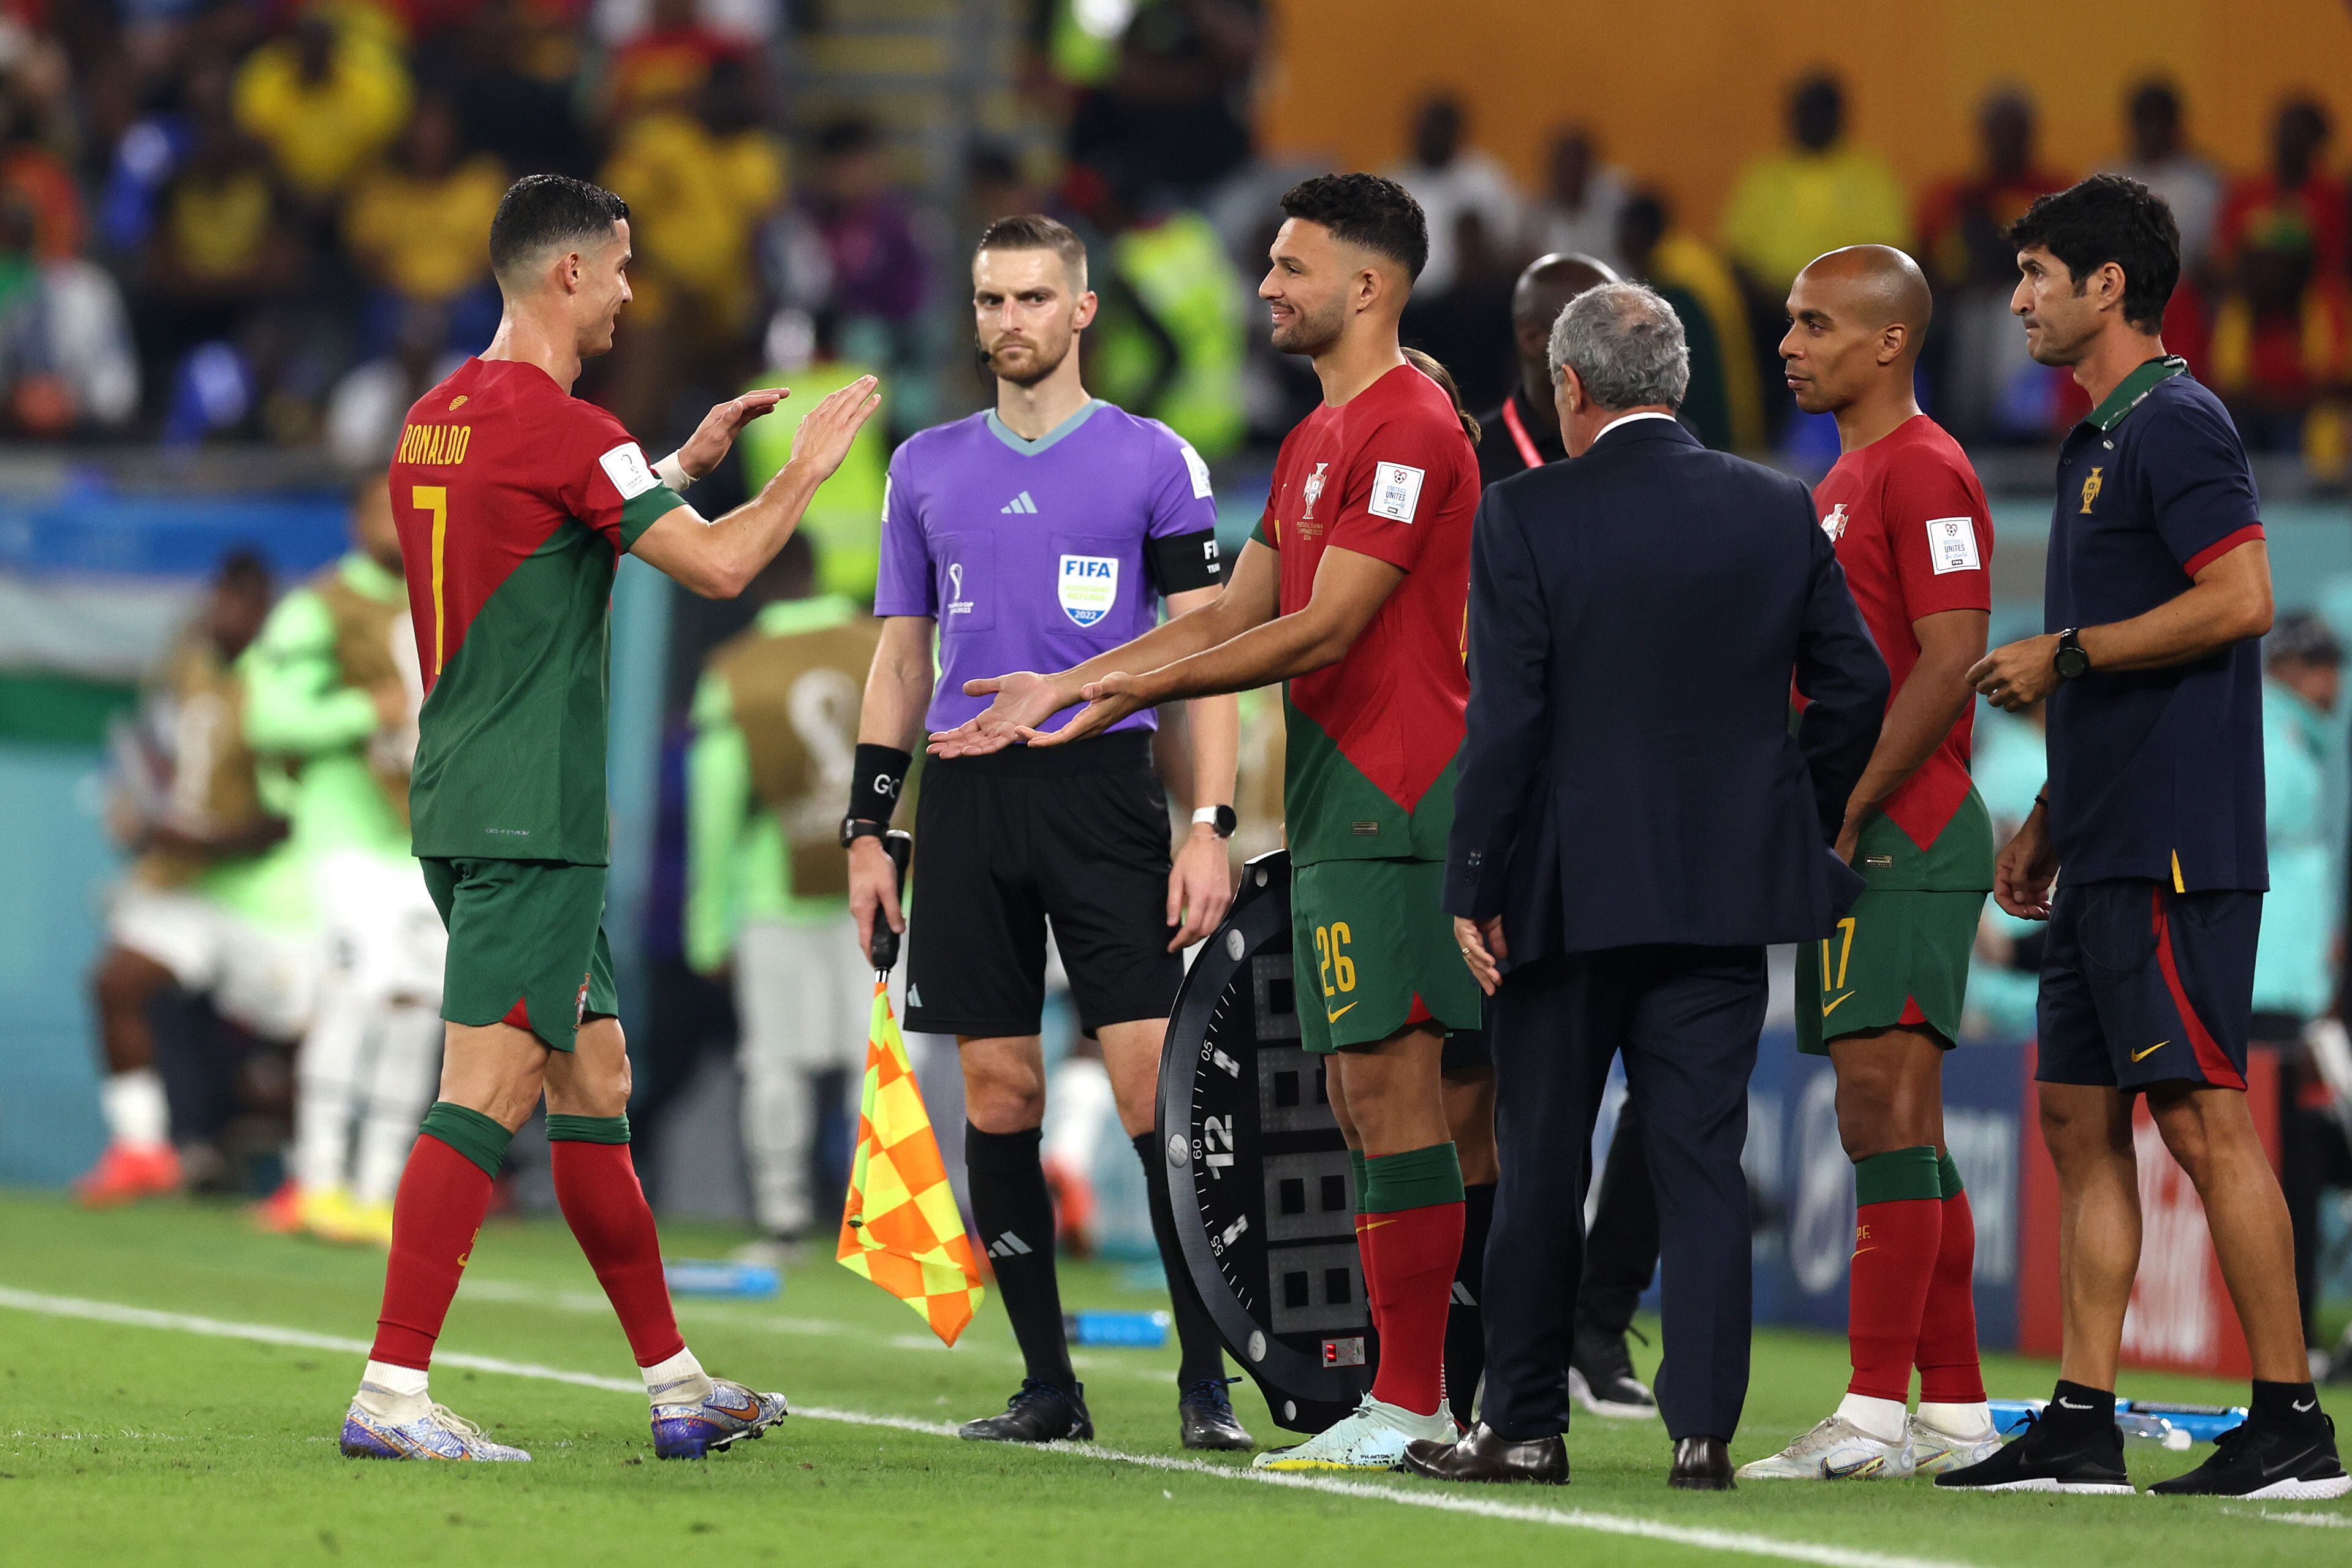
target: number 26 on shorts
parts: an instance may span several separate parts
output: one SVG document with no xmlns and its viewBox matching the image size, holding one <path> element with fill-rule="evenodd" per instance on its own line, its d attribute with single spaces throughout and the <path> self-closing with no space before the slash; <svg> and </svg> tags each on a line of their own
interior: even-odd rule
<svg viewBox="0 0 2352 1568">
<path fill-rule="evenodd" d="M 1314 935 L 1323 996 L 1327 998 L 1355 989 L 1357 977 L 1354 961 L 1346 950 L 1351 941 L 1351 931 L 1347 922 L 1334 922 L 1328 925 L 1314 927 Z"/>
</svg>

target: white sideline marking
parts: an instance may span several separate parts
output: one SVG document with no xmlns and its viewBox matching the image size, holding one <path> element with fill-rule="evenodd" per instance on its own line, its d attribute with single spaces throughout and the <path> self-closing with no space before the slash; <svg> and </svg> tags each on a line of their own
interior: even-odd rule
<svg viewBox="0 0 2352 1568">
<path fill-rule="evenodd" d="M 2253 1518 L 2272 1521 L 2296 1525 L 2343 1528 L 2352 1528 L 2352 1516 L 2336 1513 L 2299 1512 L 2278 1512 L 2264 1509 L 2246 1509 L 2224 1506 L 2218 1511 L 2233 1516 Z"/>
<path fill-rule="evenodd" d="M 1841 1568 L 1967 1568 L 1951 1561 L 1906 1556 L 1588 1511 L 1507 1503 L 1448 1492 L 1407 1489 L 1316 1476 L 1253 1470 L 1168 1456 L 1129 1453 L 1087 1444 L 1044 1445 L 1044 1451 L 1067 1457 L 1493 1519 L 1568 1528 Z M 366 1356 L 371 1346 L 366 1342 L 267 1324 L 246 1323 L 0 1287 L 0 1306 L 51 1316 Z M 436 1364 L 644 1396 L 642 1382 L 459 1353 L 438 1353 Z M 953 1438 L 955 1427 L 911 1418 L 807 1406 L 793 1413 L 806 1418 Z M 2264 1513 L 2261 1517 L 2307 1521 L 2312 1516 Z"/>
</svg>

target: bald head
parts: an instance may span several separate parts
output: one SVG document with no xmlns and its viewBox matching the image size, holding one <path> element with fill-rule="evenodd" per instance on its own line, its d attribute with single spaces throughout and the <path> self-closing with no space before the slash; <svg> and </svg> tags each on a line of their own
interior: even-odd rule
<svg viewBox="0 0 2352 1568">
<path fill-rule="evenodd" d="M 1520 272 L 1512 295 L 1512 320 L 1526 396 L 1538 412 L 1550 407 L 1550 373 L 1546 356 L 1550 331 L 1561 312 L 1577 297 L 1593 287 L 1621 281 L 1609 266 L 1587 255 L 1553 253 L 1539 257 Z"/>
<path fill-rule="evenodd" d="M 1898 324 L 1906 329 L 1907 354 L 1916 359 L 1932 317 L 1932 293 L 1920 267 L 1907 254 L 1890 246 L 1864 245 L 1835 249 L 1811 261 L 1800 274 L 1800 287 L 1810 280 L 1825 303 L 1871 330 Z"/>
<path fill-rule="evenodd" d="M 1921 269 L 1910 256 L 1890 246 L 1864 245 L 1831 251 L 1809 263 L 1792 282 L 1787 301 L 1790 326 L 1780 345 L 1788 382 L 1800 407 L 1810 413 L 1834 411 L 1883 397 L 1908 403 L 1914 369 L 1932 315 L 1932 296 Z"/>
<path fill-rule="evenodd" d="M 1512 315 L 1515 327 L 1534 322 L 1547 337 L 1559 314 L 1576 296 L 1593 287 L 1620 280 L 1617 274 L 1603 262 L 1586 255 L 1556 253 L 1543 256 L 1528 265 L 1518 277 L 1512 295 Z"/>
</svg>

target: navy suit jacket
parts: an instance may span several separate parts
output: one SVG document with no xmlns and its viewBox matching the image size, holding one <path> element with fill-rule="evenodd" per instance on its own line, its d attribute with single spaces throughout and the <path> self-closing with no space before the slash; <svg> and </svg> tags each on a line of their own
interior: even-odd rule
<svg viewBox="0 0 2352 1568">
<path fill-rule="evenodd" d="M 1830 930 L 1864 885 L 1832 849 L 1847 800 L 1877 740 L 1890 681 L 1802 483 L 1756 464 L 1704 447 L 1675 422 L 1638 419 L 1607 431 L 1583 456 L 1518 474 L 1486 490 L 1475 524 L 1467 638 L 1471 692 L 1457 780 L 1444 901 L 1450 914 L 1481 919 L 1501 915 L 1510 963 L 1641 944 L 1741 946 L 1815 939 Z M 1791 676 L 1810 703 L 1794 736 L 1788 722 Z"/>
</svg>

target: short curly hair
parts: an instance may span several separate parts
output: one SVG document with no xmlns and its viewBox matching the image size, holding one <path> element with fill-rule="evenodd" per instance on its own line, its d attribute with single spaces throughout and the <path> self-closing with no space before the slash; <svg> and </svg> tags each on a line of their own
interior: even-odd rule
<svg viewBox="0 0 2352 1568">
<path fill-rule="evenodd" d="M 1287 217 L 1318 225 L 1343 241 L 1366 248 L 1403 267 L 1410 279 L 1417 279 L 1428 259 L 1429 243 L 1427 219 L 1419 203 L 1398 182 L 1370 173 L 1352 172 L 1313 177 L 1291 188 L 1281 199 L 1281 209 Z"/>
</svg>

